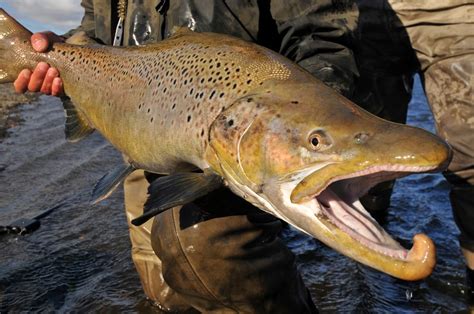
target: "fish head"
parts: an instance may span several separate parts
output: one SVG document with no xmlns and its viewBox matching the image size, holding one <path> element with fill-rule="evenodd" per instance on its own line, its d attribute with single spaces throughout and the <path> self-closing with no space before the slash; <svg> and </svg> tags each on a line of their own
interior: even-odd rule
<svg viewBox="0 0 474 314">
<path fill-rule="evenodd" d="M 400 177 L 411 173 L 440 171 L 446 168 L 451 158 L 451 150 L 443 140 L 424 130 L 383 120 L 365 111 L 321 83 L 313 84 L 273 84 L 240 99 L 222 113 L 213 123 L 210 134 L 210 146 L 214 157 L 213 168 L 223 176 L 230 189 L 261 209 L 285 221 L 343 254 L 367 265 L 401 279 L 418 280 L 430 275 L 436 263 L 435 247 L 430 238 L 423 234 L 415 235 L 412 250 L 406 250 L 379 225 L 362 206 L 358 199 L 377 183 Z"/>
</svg>

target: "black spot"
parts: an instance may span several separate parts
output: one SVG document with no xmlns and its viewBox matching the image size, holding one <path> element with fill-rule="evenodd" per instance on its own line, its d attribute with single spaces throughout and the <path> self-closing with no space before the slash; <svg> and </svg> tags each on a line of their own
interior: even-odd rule
<svg viewBox="0 0 474 314">
<path fill-rule="evenodd" d="M 300 102 L 296 101 L 291 101 L 292 104 L 298 104 Z"/>
<path fill-rule="evenodd" d="M 190 122 L 191 120 L 191 115 L 188 115 L 187 120 L 187 122 Z"/>
</svg>

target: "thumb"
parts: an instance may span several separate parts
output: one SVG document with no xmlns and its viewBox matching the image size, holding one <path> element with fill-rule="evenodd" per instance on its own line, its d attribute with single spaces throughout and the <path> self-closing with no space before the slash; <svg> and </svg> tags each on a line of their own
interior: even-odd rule
<svg viewBox="0 0 474 314">
<path fill-rule="evenodd" d="M 44 32 L 41 32 L 33 34 L 31 38 L 31 42 L 34 49 L 38 52 L 46 52 L 50 47 L 52 43 L 57 42 L 63 42 L 64 40 L 65 39 L 52 32 L 48 31 Z"/>
<path fill-rule="evenodd" d="M 46 52 L 48 49 L 50 44 L 49 39 L 46 34 L 42 33 L 36 33 L 32 35 L 31 40 L 32 45 L 34 49 L 38 52 Z"/>
</svg>

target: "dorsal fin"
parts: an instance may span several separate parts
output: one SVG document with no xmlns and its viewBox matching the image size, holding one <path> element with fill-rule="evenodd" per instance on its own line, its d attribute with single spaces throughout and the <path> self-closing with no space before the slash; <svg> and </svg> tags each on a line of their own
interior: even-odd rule
<svg viewBox="0 0 474 314">
<path fill-rule="evenodd" d="M 70 142 L 76 142 L 80 140 L 94 131 L 94 129 L 88 125 L 87 120 L 81 112 L 76 109 L 69 97 L 63 96 L 65 97 L 61 97 L 66 116 L 65 131 L 66 139 Z"/>
</svg>

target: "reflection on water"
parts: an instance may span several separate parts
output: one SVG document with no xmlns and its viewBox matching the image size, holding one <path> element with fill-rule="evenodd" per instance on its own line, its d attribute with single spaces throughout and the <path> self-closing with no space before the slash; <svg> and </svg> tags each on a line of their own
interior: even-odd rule
<svg viewBox="0 0 474 314">
<path fill-rule="evenodd" d="M 42 97 L 38 102 L 21 108 L 23 124 L 10 130 L 10 135 L 0 145 L 0 226 L 21 217 L 34 217 L 43 210 L 65 200 L 66 204 L 52 214 L 41 220 L 41 228 L 28 236 L 0 236 L 0 313 L 7 310 L 76 311 L 156 311 L 145 299 L 130 257 L 130 247 L 125 217 L 122 206 L 122 194 L 117 192 L 110 198 L 93 207 L 87 204 L 88 194 L 96 180 L 122 159 L 97 133 L 76 144 L 65 143 L 63 132 L 63 110 L 55 98 Z M 447 312 L 468 310 L 464 297 L 464 265 L 459 252 L 456 227 L 453 221 L 448 196 L 448 186 L 440 174 L 426 174 L 407 177 L 398 181 L 385 227 L 391 234 L 407 247 L 411 247 L 411 237 L 416 233 L 427 233 L 437 244 L 438 264 L 432 276 L 426 280 L 414 283 L 404 282 L 370 269 L 342 256 L 313 239 L 291 229 L 284 231 L 283 238 L 297 256 L 299 268 L 319 308 L 324 312 Z M 418 85 L 410 111 L 409 123 L 434 131 L 431 116 Z"/>
</svg>

